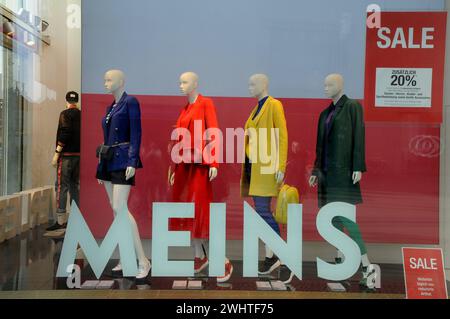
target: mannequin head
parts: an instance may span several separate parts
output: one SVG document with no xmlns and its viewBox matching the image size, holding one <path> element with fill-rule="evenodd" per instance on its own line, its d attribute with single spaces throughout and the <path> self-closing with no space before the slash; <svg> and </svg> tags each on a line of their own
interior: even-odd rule
<svg viewBox="0 0 450 319">
<path fill-rule="evenodd" d="M 344 87 L 344 80 L 341 74 L 331 74 L 326 77 L 325 82 L 325 93 L 327 97 L 332 99 L 334 100 L 338 99 L 343 95 Z"/>
<path fill-rule="evenodd" d="M 114 94 L 115 92 L 122 91 L 124 90 L 125 82 L 125 76 L 123 72 L 119 70 L 110 70 L 105 73 L 104 79 L 105 83 L 105 89 L 106 89 L 108 93 L 110 93 Z"/>
<path fill-rule="evenodd" d="M 259 100 L 267 96 L 268 96 L 269 83 L 269 79 L 266 75 L 262 74 L 256 74 L 252 76 L 251 76 L 249 80 L 249 91 L 251 95 L 252 96 L 258 98 Z"/>
<path fill-rule="evenodd" d="M 199 78 L 197 74 L 193 72 L 186 72 L 181 75 L 179 80 L 180 86 L 180 90 L 183 94 L 188 96 L 195 95 L 197 91 L 198 87 Z"/>
</svg>

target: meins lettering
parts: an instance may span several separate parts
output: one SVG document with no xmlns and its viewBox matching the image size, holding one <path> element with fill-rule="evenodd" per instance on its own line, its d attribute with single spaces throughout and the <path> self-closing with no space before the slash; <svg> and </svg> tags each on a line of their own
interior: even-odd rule
<svg viewBox="0 0 450 319">
<path fill-rule="evenodd" d="M 75 262 L 78 246 L 82 249 L 87 260 L 97 278 L 101 276 L 116 247 L 118 247 L 124 276 L 135 276 L 137 272 L 136 258 L 131 227 L 125 214 L 118 215 L 114 220 L 106 236 L 99 247 L 76 204 L 72 203 L 72 210 L 70 214 L 57 272 L 57 276 L 66 278 L 72 274 L 66 269 Z M 243 246 L 243 277 L 258 277 L 259 245 L 260 240 L 266 244 L 294 274 L 298 279 L 302 280 L 302 252 L 303 248 L 302 225 L 303 206 L 299 204 L 289 204 L 288 209 L 287 240 L 283 240 L 245 200 L 243 206 L 244 213 Z M 169 219 L 176 218 L 194 218 L 194 203 L 153 203 L 152 220 L 152 277 L 194 277 L 194 261 L 169 261 L 168 254 L 169 247 L 189 247 L 191 238 L 189 231 L 168 231 Z M 356 206 L 340 202 L 335 202 L 322 207 L 317 215 L 316 222 L 318 233 L 329 243 L 343 253 L 345 259 L 341 264 L 328 263 L 320 258 L 316 257 L 318 277 L 328 280 L 340 281 L 350 278 L 358 271 L 361 261 L 361 253 L 357 243 L 344 233 L 333 226 L 333 218 L 341 217 L 356 223 Z M 210 207 L 210 231 L 209 276 L 223 276 L 225 272 L 226 230 L 226 203 L 212 203 Z"/>
</svg>

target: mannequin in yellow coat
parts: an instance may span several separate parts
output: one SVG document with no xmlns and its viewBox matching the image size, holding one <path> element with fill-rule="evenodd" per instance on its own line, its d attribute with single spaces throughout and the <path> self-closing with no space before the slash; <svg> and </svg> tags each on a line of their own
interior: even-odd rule
<svg viewBox="0 0 450 319">
<path fill-rule="evenodd" d="M 245 126 L 246 137 L 244 146 L 246 159 L 242 169 L 241 184 L 241 197 L 253 197 L 256 211 L 279 235 L 281 231 L 271 212 L 271 198 L 278 196 L 279 190 L 285 176 L 288 147 L 288 137 L 286 121 L 282 103 L 268 95 L 269 81 L 267 75 L 257 74 L 251 77 L 249 81 L 249 90 L 252 96 L 258 99 L 258 104 L 252 112 Z M 266 246 L 266 258 L 263 266 L 258 273 L 263 274 L 269 274 L 281 265 L 280 261 Z"/>
</svg>

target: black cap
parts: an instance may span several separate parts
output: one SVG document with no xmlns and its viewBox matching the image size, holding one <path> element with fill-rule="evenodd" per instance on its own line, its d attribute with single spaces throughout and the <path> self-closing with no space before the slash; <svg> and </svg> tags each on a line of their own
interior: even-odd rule
<svg viewBox="0 0 450 319">
<path fill-rule="evenodd" d="M 66 94 L 66 101 L 69 103 L 78 103 L 79 99 L 79 95 L 78 93 L 74 91 L 71 91 Z"/>
</svg>

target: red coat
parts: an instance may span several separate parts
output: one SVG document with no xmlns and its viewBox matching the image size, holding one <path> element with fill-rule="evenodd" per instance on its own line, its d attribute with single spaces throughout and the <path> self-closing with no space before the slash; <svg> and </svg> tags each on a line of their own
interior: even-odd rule
<svg viewBox="0 0 450 319">
<path fill-rule="evenodd" d="M 183 108 L 177 121 L 176 128 L 183 128 L 189 130 L 191 137 L 191 141 L 185 141 L 184 149 L 191 148 L 188 154 L 184 159 L 190 158 L 192 160 L 185 160 L 175 166 L 175 180 L 173 188 L 173 202 L 195 202 L 195 219 L 170 219 L 170 228 L 173 232 L 177 230 L 190 231 L 192 238 L 197 238 L 201 239 L 209 237 L 209 206 L 213 199 L 211 183 L 209 180 L 209 171 L 210 167 L 219 167 L 217 161 L 207 156 L 197 157 L 197 164 L 193 159 L 192 154 L 203 154 L 205 147 L 210 141 L 203 139 L 206 129 L 213 128 L 218 128 L 218 122 L 215 107 L 211 99 L 199 95 L 194 104 L 189 104 Z M 201 134 L 195 135 L 194 126 L 195 121 L 199 121 L 201 128 Z M 220 149 L 220 145 L 216 144 L 216 153 Z M 197 143 L 194 142 L 194 137 L 198 139 Z"/>
</svg>

